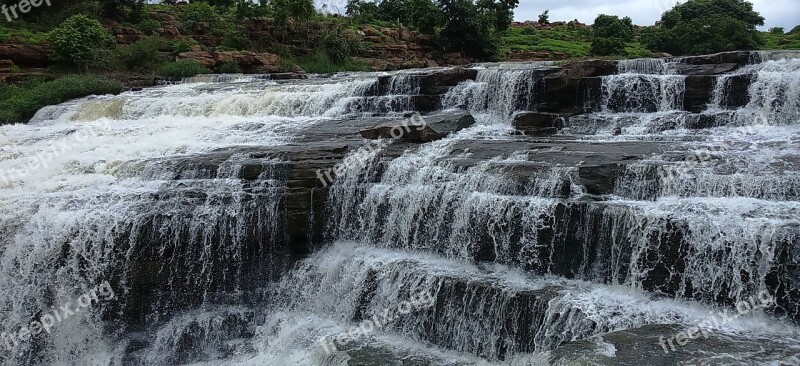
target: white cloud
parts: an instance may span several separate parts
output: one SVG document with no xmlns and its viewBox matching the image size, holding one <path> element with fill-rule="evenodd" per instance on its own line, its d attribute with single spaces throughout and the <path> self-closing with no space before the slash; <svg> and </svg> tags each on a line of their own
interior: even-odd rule
<svg viewBox="0 0 800 366">
<path fill-rule="evenodd" d="M 520 21 L 538 19 L 538 15 L 546 9 L 550 9 L 550 17 L 551 21 L 577 19 L 583 23 L 592 24 L 597 14 L 607 14 L 631 17 L 637 25 L 652 25 L 659 19 L 662 12 L 674 6 L 676 0 L 573 0 L 569 1 L 559 0 L 521 0 L 519 8 L 515 11 L 515 18 Z M 784 27 L 788 30 L 800 23 L 800 0 L 752 0 L 755 10 L 760 12 L 765 18 L 766 28 L 777 26 Z"/>
</svg>

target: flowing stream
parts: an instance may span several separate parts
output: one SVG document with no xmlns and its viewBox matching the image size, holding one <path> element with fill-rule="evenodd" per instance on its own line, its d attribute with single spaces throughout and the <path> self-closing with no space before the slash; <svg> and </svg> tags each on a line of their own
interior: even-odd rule
<svg viewBox="0 0 800 366">
<path fill-rule="evenodd" d="M 586 365 L 649 364 L 800 365 L 800 77 L 800 58 L 762 57 L 736 71 L 716 76 L 708 103 L 699 114 L 685 110 L 688 76 L 680 74 L 680 62 L 654 59 L 620 61 L 615 74 L 602 76 L 593 110 L 566 118 L 556 136 L 534 137 L 520 135 L 511 122 L 519 111 L 535 111 L 553 64 L 488 64 L 475 66 L 478 76 L 443 89 L 434 109 L 469 111 L 478 121 L 471 127 L 426 144 L 388 142 L 364 158 L 352 146 L 365 143 L 356 133 L 362 126 L 407 117 L 427 99 L 426 75 L 452 69 L 314 76 L 304 80 L 271 80 L 265 77 L 199 78 L 114 96 L 95 96 L 41 109 L 30 123 L 0 127 L 0 365 Z M 324 165 L 338 153 L 359 161 L 341 168 L 331 186 L 319 186 L 311 166 Z M 749 77 L 744 103 L 732 103 L 736 79 Z M 695 333 L 684 346 L 674 336 Z"/>
</svg>

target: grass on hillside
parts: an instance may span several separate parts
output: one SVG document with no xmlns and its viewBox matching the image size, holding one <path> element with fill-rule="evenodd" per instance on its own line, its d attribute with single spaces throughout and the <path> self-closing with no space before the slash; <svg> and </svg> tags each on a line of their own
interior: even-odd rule
<svg viewBox="0 0 800 366">
<path fill-rule="evenodd" d="M 557 26 L 550 30 L 541 30 L 525 27 L 517 27 L 513 26 L 501 33 L 500 46 L 500 56 L 502 57 L 512 51 L 560 52 L 571 58 L 574 57 L 588 57 L 591 44 L 591 30 L 565 25 Z"/>
<path fill-rule="evenodd" d="M 40 79 L 33 79 L 18 85 L 0 85 L 0 124 L 23 122 L 29 119 L 40 109 L 45 106 L 58 104 L 73 99 L 90 95 L 115 94 L 125 89 L 122 83 L 114 80 L 110 80 L 101 76 L 87 75 L 67 75 L 52 81 L 44 81 Z"/>
<path fill-rule="evenodd" d="M 768 32 L 764 32 L 763 36 L 765 43 L 762 49 L 769 50 L 800 50 L 800 31 L 790 34 L 780 34 Z"/>
</svg>

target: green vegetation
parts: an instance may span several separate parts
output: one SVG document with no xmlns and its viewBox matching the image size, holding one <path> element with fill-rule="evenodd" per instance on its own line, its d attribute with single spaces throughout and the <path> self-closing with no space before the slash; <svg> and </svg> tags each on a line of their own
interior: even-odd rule
<svg viewBox="0 0 800 366">
<path fill-rule="evenodd" d="M 662 15 L 660 27 L 654 27 L 642 35 L 642 43 L 651 50 L 659 50 L 678 55 L 693 54 L 702 54 L 736 50 L 750 50 L 759 49 L 764 43 L 761 33 L 756 28 L 764 25 L 764 18 L 754 11 L 752 3 L 742 0 L 690 0 L 673 8 Z"/>
<path fill-rule="evenodd" d="M 113 46 L 114 40 L 110 33 L 95 19 L 91 19 L 83 15 L 76 15 L 66 20 L 49 34 L 50 54 L 52 60 L 85 70 L 102 62 L 105 51 Z"/>
<path fill-rule="evenodd" d="M 335 62 L 324 52 L 319 52 L 319 51 L 311 55 L 302 57 L 296 60 L 287 59 L 283 61 L 289 64 L 298 64 L 304 71 L 311 73 L 318 73 L 322 74 L 327 73 L 331 73 L 347 71 L 370 71 L 369 65 L 348 59 L 347 61 L 341 62 Z"/>
<path fill-rule="evenodd" d="M 762 49 L 775 50 L 796 50 L 800 49 L 800 30 L 796 27 L 794 31 L 785 34 L 774 32 L 769 32 L 763 33 L 764 44 Z"/>
<path fill-rule="evenodd" d="M 563 53 L 566 57 L 573 58 L 587 57 L 590 55 L 591 33 L 590 29 L 571 24 L 555 26 L 550 29 L 538 29 L 527 27 L 511 27 L 501 34 L 500 54 L 503 56 L 513 51 L 522 51 Z"/>
<path fill-rule="evenodd" d="M 157 69 L 160 65 L 168 61 L 168 57 L 161 51 L 170 48 L 168 41 L 162 38 L 153 36 L 147 36 L 130 45 L 124 45 L 118 46 L 115 52 L 116 59 L 121 62 L 127 70 L 145 72 Z"/>
<path fill-rule="evenodd" d="M 196 61 L 190 60 L 182 60 L 184 61 L 173 62 L 169 62 L 162 65 L 159 70 L 159 74 L 166 77 L 177 78 L 182 78 L 195 76 L 199 74 L 207 74 L 212 72 L 209 69 Z"/>
<path fill-rule="evenodd" d="M 35 79 L 15 86 L 0 85 L 0 123 L 10 123 L 21 122 L 30 118 L 42 107 L 60 103 L 76 98 L 94 94 L 101 95 L 121 92 L 124 88 L 122 83 L 98 76 L 82 75 L 68 75 L 52 81 L 45 82 L 40 79 Z"/>
<path fill-rule="evenodd" d="M 220 73 L 227 74 L 238 74 L 243 72 L 241 68 L 238 64 L 237 62 L 230 60 L 232 61 L 225 62 L 220 68 Z"/>
<path fill-rule="evenodd" d="M 592 38 L 591 53 L 594 55 L 604 56 L 613 55 L 624 55 L 626 44 L 633 40 L 634 34 L 634 27 L 632 23 L 632 19 L 628 17 L 622 18 L 615 16 L 601 14 L 596 18 L 592 28 Z"/>
</svg>

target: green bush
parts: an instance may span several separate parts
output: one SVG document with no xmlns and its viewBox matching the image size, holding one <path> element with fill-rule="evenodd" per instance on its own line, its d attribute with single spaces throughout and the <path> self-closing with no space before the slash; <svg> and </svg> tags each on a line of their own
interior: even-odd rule
<svg viewBox="0 0 800 366">
<path fill-rule="evenodd" d="M 337 28 L 325 35 L 321 42 L 321 48 L 335 64 L 344 62 L 350 57 L 357 54 L 361 50 L 362 46 L 359 38 L 350 33 L 343 31 L 341 28 Z"/>
<path fill-rule="evenodd" d="M 21 68 L 17 65 L 15 64 L 10 66 L 9 71 L 12 73 L 17 73 L 21 72 Z"/>
<path fill-rule="evenodd" d="M 191 77 L 200 74 L 207 74 L 212 72 L 209 69 L 196 61 L 192 60 L 182 60 L 184 61 L 170 62 L 162 65 L 159 71 L 159 75 L 166 77 L 180 78 Z"/>
<path fill-rule="evenodd" d="M 165 38 L 154 36 L 149 36 L 141 39 L 133 44 L 118 46 L 115 52 L 117 59 L 124 64 L 127 69 L 141 71 L 154 70 L 167 61 L 166 56 L 160 51 L 170 46 L 168 42 Z"/>
<path fill-rule="evenodd" d="M 221 47 L 228 50 L 246 50 L 250 48 L 250 40 L 240 31 L 236 27 L 232 27 L 232 28 L 226 31 L 225 32 L 221 43 Z"/>
<path fill-rule="evenodd" d="M 243 72 L 241 68 L 236 61 L 230 60 L 222 65 L 220 68 L 220 73 L 227 74 L 238 74 Z"/>
<path fill-rule="evenodd" d="M 198 43 L 192 39 L 180 39 L 172 42 L 172 48 L 174 53 L 179 53 L 188 52 L 192 50 L 192 46 Z"/>
<path fill-rule="evenodd" d="M 311 55 L 301 58 L 298 63 L 302 69 L 309 73 L 318 73 L 322 74 L 327 73 L 331 73 L 347 71 L 370 71 L 369 65 L 353 61 L 349 59 L 342 62 L 335 62 L 324 52 L 319 51 Z M 287 59 L 281 63 L 286 66 L 290 65 L 291 60 Z"/>
<path fill-rule="evenodd" d="M 184 30 L 191 31 L 199 23 L 214 23 L 218 18 L 218 17 L 213 7 L 206 3 L 202 2 L 194 2 L 192 3 L 181 7 L 180 20 L 184 29 Z"/>
<path fill-rule="evenodd" d="M 11 123 L 22 122 L 30 118 L 42 107 L 62 103 L 69 100 L 90 95 L 113 94 L 121 92 L 124 88 L 123 83 L 98 76 L 80 75 L 68 75 L 52 81 L 46 82 L 39 80 L 33 80 L 17 86 L 7 86 L 0 89 L 0 123 Z"/>
<path fill-rule="evenodd" d="M 112 36 L 97 20 L 91 19 L 83 15 L 75 15 L 66 20 L 57 28 L 52 31 L 49 36 L 50 54 L 52 61 L 72 66 L 85 70 L 92 66 L 101 64 L 106 50 L 113 46 L 114 40 Z"/>
<path fill-rule="evenodd" d="M 146 35 L 152 35 L 161 27 L 161 23 L 154 19 L 146 19 L 138 24 L 138 27 L 141 32 Z"/>
</svg>

